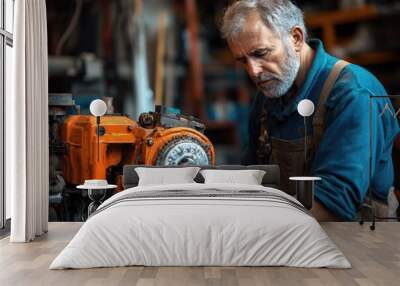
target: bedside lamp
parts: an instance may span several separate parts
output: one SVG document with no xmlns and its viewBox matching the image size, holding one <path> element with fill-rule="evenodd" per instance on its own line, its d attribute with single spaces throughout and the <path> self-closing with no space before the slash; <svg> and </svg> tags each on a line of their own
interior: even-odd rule
<svg viewBox="0 0 400 286">
<path fill-rule="evenodd" d="M 304 176 L 308 174 L 303 174 L 303 176 L 298 177 L 290 177 L 289 180 L 296 182 L 296 193 L 298 201 L 302 203 L 308 210 L 312 209 L 313 205 L 314 191 L 314 182 L 322 179 L 319 177 L 310 177 Z M 314 113 L 315 108 L 313 102 L 307 99 L 305 99 L 300 101 L 297 107 L 298 112 L 304 119 L 304 161 L 305 159 L 304 168 L 306 173 L 308 171 L 307 156 L 307 125 L 306 118 L 310 116 Z"/>
<path fill-rule="evenodd" d="M 107 106 L 105 102 L 99 99 L 95 99 L 97 100 L 92 101 L 90 105 L 90 111 L 93 116 L 96 116 L 96 121 L 97 127 L 96 125 L 96 130 L 98 145 L 98 161 L 99 159 L 99 143 L 100 117 L 104 115 L 105 114 L 107 110 Z"/>
<path fill-rule="evenodd" d="M 304 121 L 304 148 L 305 170 L 307 170 L 307 125 L 306 118 L 310 116 L 314 113 L 315 108 L 313 103 L 311 100 L 305 99 L 300 101 L 297 107 L 297 110 L 299 114 L 303 117 Z"/>
</svg>

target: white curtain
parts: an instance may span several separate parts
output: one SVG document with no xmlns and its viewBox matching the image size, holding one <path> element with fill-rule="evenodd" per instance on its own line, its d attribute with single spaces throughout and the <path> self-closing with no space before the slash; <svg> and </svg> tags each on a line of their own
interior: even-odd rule
<svg viewBox="0 0 400 286">
<path fill-rule="evenodd" d="M 48 231 L 48 225 L 48 71 L 47 48 L 47 28 L 45 0 L 19 0 L 15 2 L 14 35 L 14 43 L 13 54 L 14 58 L 13 83 L 13 92 L 6 99 L 6 187 L 11 189 L 11 233 L 10 242 L 28 242 Z"/>
</svg>

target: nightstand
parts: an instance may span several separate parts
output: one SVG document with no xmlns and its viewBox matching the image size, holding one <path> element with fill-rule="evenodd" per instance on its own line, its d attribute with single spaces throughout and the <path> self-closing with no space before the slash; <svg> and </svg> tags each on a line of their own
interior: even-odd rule
<svg viewBox="0 0 400 286">
<path fill-rule="evenodd" d="M 79 185 L 75 188 L 80 189 L 87 190 L 89 199 L 91 200 L 91 202 L 88 207 L 88 217 L 99 207 L 104 200 L 106 196 L 107 192 L 107 190 L 117 188 L 117 186 L 108 184 L 105 180 L 86 180 L 84 185 Z M 96 181 L 96 183 L 91 185 L 90 181 Z M 105 182 L 105 184 L 98 184 L 99 181 Z"/>
<path fill-rule="evenodd" d="M 314 182 L 322 179 L 320 177 L 304 176 L 300 176 L 298 177 L 290 177 L 289 180 L 294 181 L 295 181 L 296 185 L 296 194 L 297 200 L 303 204 L 305 208 L 309 210 L 311 209 L 313 205 L 314 195 Z"/>
</svg>

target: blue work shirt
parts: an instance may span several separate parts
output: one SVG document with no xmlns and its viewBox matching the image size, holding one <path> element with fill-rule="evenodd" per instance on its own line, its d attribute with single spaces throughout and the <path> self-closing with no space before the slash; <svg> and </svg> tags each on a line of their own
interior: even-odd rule
<svg viewBox="0 0 400 286">
<path fill-rule="evenodd" d="M 311 167 L 311 174 L 323 178 L 315 184 L 315 198 L 320 201 L 330 210 L 342 218 L 348 220 L 354 219 L 357 208 L 364 200 L 368 191 L 370 173 L 369 169 L 370 139 L 370 101 L 372 109 L 371 115 L 372 145 L 372 167 L 371 186 L 375 195 L 380 198 L 386 200 L 389 189 L 393 184 L 394 178 L 393 164 L 391 156 L 393 141 L 400 130 L 397 119 L 391 114 L 395 112 L 389 98 L 378 98 L 370 99 L 370 96 L 383 96 L 387 95 L 383 86 L 370 72 L 359 66 L 350 64 L 342 70 L 325 104 L 325 128 Z M 292 100 L 287 100 L 285 96 L 273 99 L 265 97 L 262 93 L 258 92 L 252 105 L 249 121 L 249 141 L 247 150 L 243 160 L 244 165 L 257 163 L 257 141 L 260 129 L 260 113 L 264 104 L 268 113 L 267 127 L 270 137 L 274 137 L 287 140 L 299 139 L 304 137 L 304 121 L 297 111 L 297 104 L 304 99 L 310 99 L 316 107 L 321 90 L 331 70 L 338 59 L 325 52 L 322 42 L 318 40 L 310 40 L 309 45 L 315 50 L 315 57 L 304 82 Z M 308 136 L 313 133 L 312 116 L 307 119 Z M 392 111 L 385 110 L 385 106 Z"/>
</svg>

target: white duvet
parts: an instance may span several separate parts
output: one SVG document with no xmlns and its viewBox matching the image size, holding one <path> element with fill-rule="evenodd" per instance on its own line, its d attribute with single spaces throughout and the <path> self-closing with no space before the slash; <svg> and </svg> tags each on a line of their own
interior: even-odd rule
<svg viewBox="0 0 400 286">
<path fill-rule="evenodd" d="M 199 197 L 147 198 L 117 201 L 137 192 L 179 190 L 206 192 L 211 189 L 221 191 L 258 190 L 281 196 L 295 203 L 299 204 L 295 199 L 278 190 L 260 186 L 232 184 L 187 184 L 137 187 L 129 189 L 115 195 L 103 203 L 99 208 L 99 212 L 89 218 L 72 240 L 50 265 L 50 269 L 106 267 L 136 265 L 157 266 L 278 266 L 350 268 L 350 264 L 341 252 L 330 239 L 315 219 L 300 209 L 281 201 L 250 197 Z"/>
</svg>

